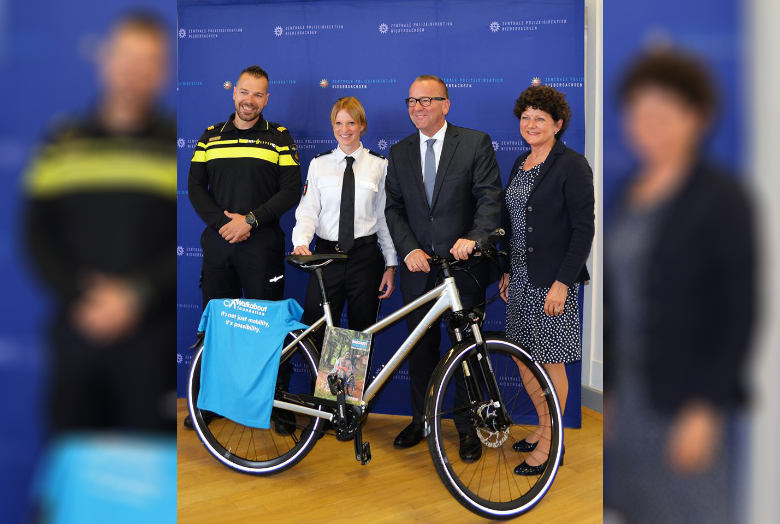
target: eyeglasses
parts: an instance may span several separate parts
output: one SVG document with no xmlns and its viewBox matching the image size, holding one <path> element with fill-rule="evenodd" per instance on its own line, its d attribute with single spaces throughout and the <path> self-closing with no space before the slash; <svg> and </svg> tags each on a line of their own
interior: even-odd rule
<svg viewBox="0 0 780 524">
<path fill-rule="evenodd" d="M 432 101 L 436 100 L 440 100 L 442 101 L 447 99 L 443 97 L 426 97 L 414 98 L 410 97 L 405 99 L 405 103 L 407 107 L 414 107 L 419 102 L 423 107 L 427 107 L 431 105 Z"/>
</svg>

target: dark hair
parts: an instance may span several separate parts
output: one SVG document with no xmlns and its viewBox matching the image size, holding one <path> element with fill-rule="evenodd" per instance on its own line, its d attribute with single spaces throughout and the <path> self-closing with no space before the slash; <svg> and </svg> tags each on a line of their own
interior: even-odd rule
<svg viewBox="0 0 780 524">
<path fill-rule="evenodd" d="M 708 118 L 713 115 L 717 107 L 718 95 L 711 75 L 701 60 L 691 55 L 678 51 L 665 50 L 649 52 L 637 59 L 629 69 L 620 86 L 620 100 L 626 104 L 639 89 L 654 86 L 669 90 L 679 96 L 704 118 Z"/>
<path fill-rule="evenodd" d="M 549 86 L 543 85 L 529 86 L 525 91 L 523 91 L 516 101 L 514 112 L 515 116 L 520 119 L 523 112 L 530 107 L 539 110 L 544 111 L 550 114 L 555 122 L 559 120 L 563 120 L 561 128 L 555 136 L 559 140 L 566 130 L 571 119 L 571 110 L 567 102 L 564 94 Z"/>
<path fill-rule="evenodd" d="M 254 65 L 248 67 L 241 72 L 238 78 L 240 79 L 242 75 L 247 74 L 255 78 L 265 78 L 268 82 L 269 80 L 268 76 L 265 70 L 263 70 L 260 66 Z"/>
<path fill-rule="evenodd" d="M 446 83 L 437 76 L 433 75 L 421 75 L 415 78 L 414 82 L 428 81 L 432 81 L 437 82 L 444 88 L 444 92 L 445 98 L 449 99 L 448 89 Z"/>
</svg>

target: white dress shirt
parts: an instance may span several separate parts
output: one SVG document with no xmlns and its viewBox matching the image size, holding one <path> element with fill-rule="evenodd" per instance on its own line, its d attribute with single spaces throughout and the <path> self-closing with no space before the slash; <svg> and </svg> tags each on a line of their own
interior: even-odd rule
<svg viewBox="0 0 780 524">
<path fill-rule="evenodd" d="M 421 165 L 423 174 L 425 171 L 425 159 L 428 145 L 426 141 L 432 138 L 436 140 L 433 146 L 436 170 L 438 170 L 439 163 L 443 146 L 443 140 L 444 140 L 447 127 L 446 119 L 444 124 L 440 130 L 431 137 L 426 136 L 422 131 L 419 130 L 420 140 Z"/>
<path fill-rule="evenodd" d="M 386 200 L 385 183 L 387 172 L 388 160 L 368 152 L 361 143 L 357 150 L 350 155 L 345 153 L 338 147 L 329 153 L 317 156 L 310 163 L 304 192 L 295 214 L 296 224 L 292 233 L 292 242 L 294 247 L 302 245 L 309 247 L 315 233 L 321 239 L 338 242 L 339 223 L 343 177 L 347 165 L 346 156 L 350 156 L 355 159 L 352 166 L 355 177 L 355 198 L 354 229 L 355 239 L 376 233 L 387 266 L 397 265 L 397 257 L 384 214 Z"/>
</svg>

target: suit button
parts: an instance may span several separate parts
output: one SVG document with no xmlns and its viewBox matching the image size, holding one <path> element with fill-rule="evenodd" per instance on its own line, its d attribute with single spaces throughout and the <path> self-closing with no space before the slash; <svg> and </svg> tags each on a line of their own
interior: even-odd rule
<svg viewBox="0 0 780 524">
<path fill-rule="evenodd" d="M 533 231 L 533 227 L 528 226 L 530 227 L 527 228 L 527 232 L 532 233 Z"/>
<path fill-rule="evenodd" d="M 534 250 L 534 248 L 532 247 L 528 247 L 527 250 L 527 252 L 532 253 Z"/>
<path fill-rule="evenodd" d="M 429 216 L 429 220 L 430 222 L 434 222 L 434 218 L 433 216 Z"/>
<path fill-rule="evenodd" d="M 533 207 L 529 205 L 527 208 L 527 210 L 530 211 L 528 212 L 533 211 Z"/>
</svg>

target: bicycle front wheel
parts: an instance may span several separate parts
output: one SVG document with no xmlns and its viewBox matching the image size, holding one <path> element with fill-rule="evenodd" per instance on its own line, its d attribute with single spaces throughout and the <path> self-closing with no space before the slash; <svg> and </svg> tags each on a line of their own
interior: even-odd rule
<svg viewBox="0 0 780 524">
<path fill-rule="evenodd" d="M 563 443 L 562 420 L 560 406 L 551 381 L 541 365 L 535 362 L 521 345 L 501 335 L 485 334 L 489 365 L 482 367 L 473 341 L 455 347 L 449 357 L 440 364 L 432 378 L 426 408 L 429 447 L 437 473 L 449 491 L 464 507 L 481 516 L 494 519 L 512 519 L 528 511 L 542 499 L 552 484 L 558 469 Z M 512 445 L 535 432 L 543 435 L 537 455 L 547 449 L 546 460 L 537 476 L 521 476 L 514 473 L 514 468 L 529 456 L 514 450 Z M 472 462 L 462 460 L 459 453 L 460 433 L 476 431 L 481 444 L 481 456 Z M 503 429 L 496 428 L 495 420 L 497 401 L 505 408 L 512 423 Z M 495 377 L 500 397 L 491 399 L 486 383 Z M 479 369 L 488 369 L 484 375 Z M 472 386 L 466 386 L 467 379 Z"/>
<path fill-rule="evenodd" d="M 188 407 L 194 428 L 207 451 L 223 464 L 240 472 L 256 475 L 268 475 L 278 473 L 291 467 L 304 458 L 316 443 L 324 421 L 316 417 L 274 409 L 269 430 L 250 427 L 224 417 L 212 418 L 209 413 L 197 408 L 197 400 L 200 389 L 202 353 L 204 349 L 201 345 L 193 358 L 188 379 Z M 312 395 L 317 376 L 318 354 L 306 343 L 301 340 L 290 358 L 292 370 L 289 387 L 277 388 L 276 398 L 281 388 L 290 393 Z M 287 336 L 285 344 L 289 344 L 298 333 L 294 332 Z"/>
</svg>

